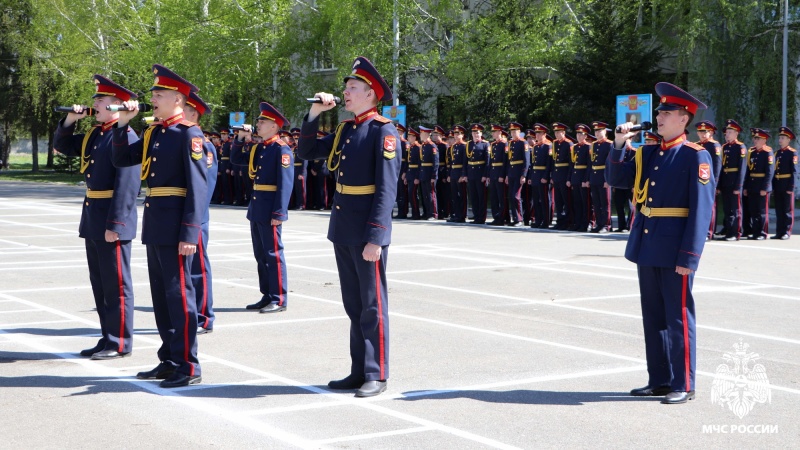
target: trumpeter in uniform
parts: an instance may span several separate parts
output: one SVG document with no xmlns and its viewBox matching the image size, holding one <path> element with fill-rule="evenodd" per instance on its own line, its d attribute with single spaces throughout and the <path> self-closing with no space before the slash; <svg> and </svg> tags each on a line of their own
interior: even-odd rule
<svg viewBox="0 0 800 450">
<path fill-rule="evenodd" d="M 130 143 L 126 125 L 138 112 L 138 102 L 131 100 L 123 104 L 131 110 L 120 112 L 120 118 L 113 131 L 113 160 L 116 167 L 127 167 L 141 164 L 141 178 L 147 182 L 142 235 L 142 241 L 146 245 L 150 287 L 156 323 L 162 343 L 157 353 L 161 362 L 152 370 L 138 373 L 137 377 L 143 379 L 163 379 L 161 387 L 169 388 L 199 383 L 201 379 L 201 368 L 197 356 L 197 314 L 194 287 L 189 276 L 194 257 L 201 239 L 201 224 L 208 207 L 207 180 L 208 167 L 204 152 L 204 139 L 199 126 L 185 120 L 183 110 L 190 93 L 198 91 L 195 86 L 163 66 L 155 64 L 153 68 L 154 76 L 151 99 L 154 116 L 163 120 L 145 130 L 142 140 Z"/>
<path fill-rule="evenodd" d="M 711 156 L 706 149 L 687 140 L 685 130 L 698 109 L 704 109 L 705 105 L 688 93 L 674 85 L 661 82 L 655 88 L 659 101 L 656 120 L 658 132 L 663 138 L 661 145 L 646 145 L 638 149 L 634 161 L 624 162 L 625 142 L 636 133 L 629 131 L 633 124 L 629 122 L 620 126 L 615 136 L 614 147 L 609 157 L 609 181 L 613 186 L 634 184 L 634 197 L 637 207 L 625 253 L 627 259 L 637 264 L 643 321 L 647 367 L 649 377 L 647 386 L 630 391 L 633 396 L 665 396 L 661 403 L 671 404 L 684 403 L 695 397 L 696 336 L 694 297 L 692 292 L 693 280 L 701 258 L 714 198 L 714 183 Z"/>
<path fill-rule="evenodd" d="M 331 381 L 328 385 L 331 389 L 358 389 L 355 396 L 364 397 L 377 395 L 386 390 L 386 385 L 389 374 L 389 329 L 386 266 L 392 226 L 391 215 L 396 193 L 400 164 L 397 154 L 399 135 L 390 120 L 377 113 L 378 102 L 391 100 L 391 90 L 369 60 L 358 56 L 352 67 L 352 73 L 345 78 L 344 103 L 347 110 L 355 114 L 355 118 L 340 123 L 334 135 L 318 140 L 314 139 L 320 114 L 335 107 L 333 96 L 327 93 L 318 93 L 314 95 L 323 103 L 313 104 L 303 123 L 298 153 L 304 159 L 327 159 L 329 167 L 336 176 L 336 193 L 327 237 L 333 242 L 345 310 L 350 318 L 350 349 L 351 361 L 350 374 L 343 379 Z"/>
<path fill-rule="evenodd" d="M 74 134 L 76 122 L 88 115 L 86 109 L 78 105 L 59 124 L 54 135 L 54 149 L 63 155 L 80 157 L 80 171 L 84 176 L 86 192 L 82 207 L 79 235 L 84 239 L 91 286 L 102 335 L 95 346 L 81 351 L 80 356 L 103 360 L 129 356 L 132 350 L 134 300 L 130 266 L 131 242 L 136 235 L 137 223 L 136 199 L 140 186 L 138 165 L 116 169 L 112 163 L 112 128 L 118 121 L 119 113 L 106 110 L 107 106 L 137 98 L 136 94 L 103 76 L 96 74 L 93 78 L 95 85 L 93 107 L 96 111 L 95 119 L 98 123 L 85 134 Z M 129 126 L 122 129 L 131 143 L 139 139 Z"/>
</svg>

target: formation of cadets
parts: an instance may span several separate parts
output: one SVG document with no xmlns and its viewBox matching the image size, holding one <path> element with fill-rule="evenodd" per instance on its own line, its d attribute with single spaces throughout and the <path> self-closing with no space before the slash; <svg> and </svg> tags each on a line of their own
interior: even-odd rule
<svg viewBox="0 0 800 450">
<path fill-rule="evenodd" d="M 367 261 L 378 295 L 369 302 L 386 302 L 385 253 L 389 246 L 391 205 L 381 205 L 387 220 L 361 217 L 378 251 L 368 259 L 356 251 L 363 242 L 360 232 L 339 226 L 352 217 L 339 210 L 342 202 L 375 196 L 376 185 L 341 185 L 344 173 L 323 157 L 340 154 L 350 138 L 337 147 L 342 131 L 333 136 L 319 129 L 315 118 L 287 131 L 290 122 L 273 106 L 262 101 L 255 131 L 249 125 L 237 130 L 204 131 L 196 124 L 210 109 L 198 95 L 198 88 L 165 67 L 154 64 L 151 102 L 156 120 L 138 136 L 128 125 L 139 110 L 136 94 L 105 77 L 96 74 L 94 102 L 97 124 L 86 134 L 75 134 L 75 122 L 86 117 L 89 109 L 78 105 L 59 124 L 53 145 L 59 152 L 79 158 L 87 187 L 79 233 L 85 239 L 91 283 L 101 327 L 101 340 L 79 354 L 99 360 L 127 357 L 132 351 L 133 292 L 130 271 L 131 242 L 137 229 L 136 199 L 142 181 L 146 181 L 142 241 L 147 247 L 148 272 L 156 322 L 162 342 L 157 354 L 160 362 L 154 369 L 136 375 L 142 379 L 160 379 L 162 388 L 184 386 L 201 382 L 196 335 L 212 332 L 214 323 L 211 265 L 207 253 L 209 204 L 247 206 L 262 298 L 245 308 L 271 314 L 287 310 L 287 278 L 281 234 L 289 210 L 329 209 L 338 198 L 331 220 L 334 245 L 353 254 L 341 260 L 340 272 L 349 267 L 342 260 Z M 406 128 L 377 114 L 377 101 L 389 99 L 385 82 L 366 58 L 357 58 L 347 86 L 367 80 L 366 112 L 343 124 L 381 134 L 375 162 L 393 176 L 372 181 L 398 203 L 394 219 L 441 220 L 465 224 L 471 209 L 473 224 L 604 233 L 612 230 L 611 201 L 617 212 L 617 233 L 632 229 L 633 187 L 609 183 L 611 151 L 623 152 L 620 162 L 634 161 L 637 151 L 629 142 L 620 150 L 607 137 L 608 123 L 576 124 L 574 139 L 567 125 L 556 121 L 551 128 L 539 123 L 524 131 L 521 123 L 490 124 L 491 141 L 484 140 L 485 125 Z M 697 122 L 698 148 L 707 148 L 713 164 L 701 166 L 700 180 L 712 181 L 724 213 L 719 223 L 712 215 L 705 238 L 763 240 L 768 236 L 770 195 L 774 196 L 777 224 L 772 239 L 788 240 L 792 233 L 798 152 L 790 146 L 796 134 L 786 126 L 779 129 L 777 152 L 766 145 L 770 132 L 751 127 L 752 147 L 738 140 L 743 128 L 734 120 L 725 121 L 724 145 L 714 139 L 718 128 L 710 121 Z M 382 352 L 377 370 L 330 382 L 334 389 L 362 386 L 360 397 L 383 393 L 387 376 Z M 350 179 L 375 174 L 365 160 L 348 161 Z M 359 147 L 374 148 L 374 140 L 353 132 Z M 645 145 L 659 144 L 659 135 L 644 131 Z M 385 308 L 375 322 L 380 330 L 389 323 Z M 334 108 L 333 97 L 325 93 L 326 109 Z M 299 150 L 315 160 L 306 161 L 297 156 Z M 379 348 L 389 347 L 380 331 Z M 123 107 L 118 113 L 106 108 L 115 105 Z M 353 272 L 339 277 L 360 278 Z"/>
</svg>

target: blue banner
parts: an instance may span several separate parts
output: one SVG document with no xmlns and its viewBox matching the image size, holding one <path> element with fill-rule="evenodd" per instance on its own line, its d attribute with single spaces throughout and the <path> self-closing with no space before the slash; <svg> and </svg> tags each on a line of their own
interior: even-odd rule
<svg viewBox="0 0 800 450">
<path fill-rule="evenodd" d="M 621 124 L 627 122 L 631 122 L 635 124 L 640 124 L 646 121 L 653 122 L 652 115 L 653 108 L 652 99 L 652 94 L 633 94 L 629 95 L 618 95 L 616 104 L 617 110 L 617 124 Z M 631 138 L 631 145 L 636 148 L 644 144 L 643 133 L 639 132 Z M 615 125 L 610 128 L 617 128 Z M 609 138 L 613 139 L 613 135 Z"/>
<path fill-rule="evenodd" d="M 399 123 L 405 127 L 406 127 L 406 105 L 399 105 L 397 106 L 384 106 L 383 108 L 382 115 L 392 120 L 395 124 Z"/>
<path fill-rule="evenodd" d="M 243 125 L 245 122 L 245 118 L 246 114 L 243 112 L 231 112 L 230 114 L 229 125 L 232 126 Z"/>
</svg>

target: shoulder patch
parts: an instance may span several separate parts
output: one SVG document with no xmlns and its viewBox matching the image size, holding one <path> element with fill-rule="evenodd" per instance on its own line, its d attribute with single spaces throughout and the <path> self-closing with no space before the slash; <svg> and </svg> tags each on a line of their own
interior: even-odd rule
<svg viewBox="0 0 800 450">
<path fill-rule="evenodd" d="M 710 181 L 711 175 L 711 171 L 709 163 L 700 163 L 699 166 L 698 177 L 698 181 L 702 184 L 706 184 Z"/>
<path fill-rule="evenodd" d="M 283 168 L 288 168 L 291 164 L 291 155 L 287 154 L 282 154 L 281 157 L 281 164 Z"/>
<path fill-rule="evenodd" d="M 199 160 L 202 158 L 203 148 L 203 137 L 196 137 L 191 139 L 191 157 L 195 160 Z"/>
<path fill-rule="evenodd" d="M 740 152 L 741 156 L 745 156 L 747 152 L 747 150 L 744 145 L 741 145 L 740 148 Z"/>
<path fill-rule="evenodd" d="M 772 156 L 771 153 L 768 157 L 768 164 L 773 164 L 774 160 L 773 154 Z"/>
<path fill-rule="evenodd" d="M 389 119 L 381 115 L 376 115 L 373 120 L 375 121 L 384 124 L 393 122 Z"/>
</svg>

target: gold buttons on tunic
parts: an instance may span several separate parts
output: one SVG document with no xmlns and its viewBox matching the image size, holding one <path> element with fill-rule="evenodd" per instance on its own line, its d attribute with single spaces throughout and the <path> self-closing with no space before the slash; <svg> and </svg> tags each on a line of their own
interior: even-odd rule
<svg viewBox="0 0 800 450">
<path fill-rule="evenodd" d="M 649 231 L 650 230 L 646 229 L 644 231 L 645 234 L 649 233 Z"/>
<path fill-rule="evenodd" d="M 154 177 L 155 175 L 155 173 L 151 173 L 151 177 Z"/>
<path fill-rule="evenodd" d="M 342 155 L 342 158 L 343 160 L 346 159 L 346 155 Z"/>
<path fill-rule="evenodd" d="M 149 203 L 145 203 L 145 206 L 148 207 L 150 206 Z"/>
<path fill-rule="evenodd" d="M 654 186 L 656 184 L 653 180 L 651 183 L 651 186 Z"/>
<path fill-rule="evenodd" d="M 152 160 L 154 162 L 157 160 L 156 157 L 153 157 Z"/>
<path fill-rule="evenodd" d="M 340 208 L 340 206 L 338 205 L 336 205 L 336 209 L 339 210 Z"/>
<path fill-rule="evenodd" d="M 341 171 L 340 170 L 339 176 L 343 176 L 343 172 Z"/>
<path fill-rule="evenodd" d="M 648 202 L 652 202 L 654 200 L 652 198 L 648 198 Z"/>
</svg>

